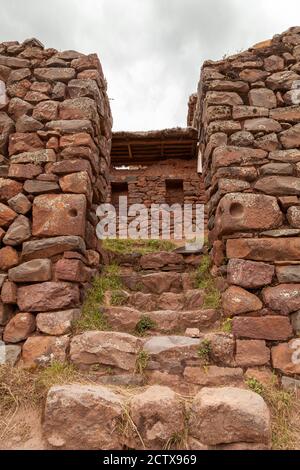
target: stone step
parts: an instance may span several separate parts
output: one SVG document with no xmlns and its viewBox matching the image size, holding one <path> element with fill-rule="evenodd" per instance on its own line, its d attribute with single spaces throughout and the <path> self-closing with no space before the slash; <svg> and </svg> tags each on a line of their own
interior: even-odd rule
<svg viewBox="0 0 300 470">
<path fill-rule="evenodd" d="M 177 394 L 169 387 L 156 385 L 130 390 L 126 387 L 115 388 L 94 384 L 73 384 L 53 386 L 48 392 L 43 415 L 43 432 L 49 446 L 58 449 L 94 450 L 147 449 L 155 450 L 176 449 L 206 450 L 219 448 L 260 449 L 268 449 L 270 445 L 271 426 L 269 409 L 261 396 L 249 390 L 235 387 L 205 387 L 190 400 Z"/>
<path fill-rule="evenodd" d="M 117 331 L 145 334 L 154 333 L 169 333 L 181 331 L 183 333 L 188 328 L 198 329 L 202 332 L 216 325 L 220 317 L 218 310 L 214 309 L 176 310 L 157 310 L 146 312 L 125 306 L 111 306 L 101 308 L 107 320 L 109 327 Z"/>
<path fill-rule="evenodd" d="M 198 289 L 193 289 L 178 293 L 166 292 L 159 294 L 148 293 L 138 292 L 131 293 L 124 290 L 107 291 L 105 294 L 105 307 L 116 306 L 126 306 L 138 309 L 142 312 L 148 312 L 156 310 L 195 310 L 203 307 L 205 296 L 205 291 Z"/>
<path fill-rule="evenodd" d="M 125 287 L 131 291 L 137 291 L 147 293 L 161 294 L 165 292 L 179 293 L 185 290 L 189 290 L 194 288 L 194 283 L 192 278 L 189 273 L 167 272 L 159 272 L 147 274 L 137 273 L 139 272 L 129 273 L 124 273 L 120 272 L 120 280 Z"/>
</svg>

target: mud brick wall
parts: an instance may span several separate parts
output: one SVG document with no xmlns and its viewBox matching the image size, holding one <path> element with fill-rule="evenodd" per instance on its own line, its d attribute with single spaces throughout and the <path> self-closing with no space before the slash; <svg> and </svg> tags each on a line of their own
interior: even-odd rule
<svg viewBox="0 0 300 470">
<path fill-rule="evenodd" d="M 170 159 L 156 162 L 151 165 L 125 169 L 117 169 L 112 167 L 110 173 L 110 178 L 111 184 L 124 183 L 128 184 L 128 205 L 135 204 L 144 204 L 149 207 L 153 204 L 163 204 L 168 202 L 166 181 L 178 180 L 182 180 L 183 188 L 182 200 L 180 200 L 180 195 L 174 190 L 173 200 L 169 201 L 170 203 L 199 204 L 205 204 L 206 195 L 202 175 L 197 173 L 197 162 L 195 159 L 191 160 L 177 159 Z M 110 191 L 109 200 L 112 201 L 111 186 Z M 172 188 L 169 189 L 168 194 L 172 193 Z"/>
<path fill-rule="evenodd" d="M 300 28 L 296 27 L 246 51 L 218 62 L 206 61 L 203 66 L 198 91 L 197 103 L 192 117 L 194 126 L 200 128 L 200 140 L 208 205 L 210 239 L 215 275 L 226 275 L 229 288 L 223 293 L 222 306 L 224 316 L 232 318 L 232 330 L 236 340 L 236 364 L 242 366 L 272 366 L 281 374 L 293 376 L 300 373 L 299 355 L 300 343 L 292 337 L 299 334 L 300 326 L 300 102 L 297 88 L 300 78 Z"/>
<path fill-rule="evenodd" d="M 68 335 L 73 320 L 78 316 L 84 290 L 99 266 L 98 241 L 95 234 L 96 217 L 95 210 L 98 204 L 107 199 L 110 158 L 112 117 L 106 91 L 106 83 L 98 57 L 94 54 L 86 55 L 73 51 L 59 52 L 53 49 L 45 49 L 39 41 L 32 39 L 21 44 L 14 42 L 0 44 L 0 233 L 1 238 L 0 257 L 0 277 L 1 291 L 0 314 L 0 336 L 7 344 L 6 361 L 14 363 L 20 355 L 22 346 L 22 361 L 29 364 L 32 351 L 37 348 L 41 351 L 55 350 L 59 357 L 64 356 L 68 345 Z"/>
</svg>

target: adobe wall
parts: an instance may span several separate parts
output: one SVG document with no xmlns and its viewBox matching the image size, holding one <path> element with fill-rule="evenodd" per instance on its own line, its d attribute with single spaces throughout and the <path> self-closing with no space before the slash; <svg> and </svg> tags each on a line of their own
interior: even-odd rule
<svg viewBox="0 0 300 470">
<path fill-rule="evenodd" d="M 243 366 L 272 366 L 285 375 L 300 374 L 299 353 L 299 340 L 291 340 L 300 330 L 300 110 L 297 99 L 297 91 L 293 90 L 300 78 L 300 28 L 296 27 L 248 51 L 216 62 L 206 61 L 203 66 L 198 89 L 198 97 L 192 122 L 200 131 L 200 140 L 208 205 L 210 237 L 214 267 L 213 272 L 217 275 L 225 275 L 229 286 L 222 296 L 223 316 L 233 318 L 232 330 L 236 340 L 236 364 Z"/>
<path fill-rule="evenodd" d="M 82 301 L 84 288 L 95 273 L 99 264 L 98 241 L 95 234 L 96 217 L 95 208 L 107 198 L 110 159 L 112 119 L 106 89 L 106 84 L 99 60 L 95 54 L 84 55 L 74 51 L 59 52 L 54 49 L 46 49 L 34 38 L 23 43 L 13 42 L 0 44 L 0 228 L 1 235 L 0 266 L 1 301 L 0 306 L 0 338 L 10 345 L 7 351 L 7 358 L 13 363 L 19 355 L 23 341 L 36 330 L 47 335 L 40 338 L 40 343 L 34 342 L 36 338 L 32 335 L 22 357 L 30 361 L 31 349 L 37 347 L 45 351 L 56 348 L 58 342 L 65 352 L 69 341 L 67 336 L 62 336 L 59 340 L 53 335 L 67 333 Z M 61 328 L 58 332 L 52 327 L 53 312 L 61 317 Z"/>
</svg>

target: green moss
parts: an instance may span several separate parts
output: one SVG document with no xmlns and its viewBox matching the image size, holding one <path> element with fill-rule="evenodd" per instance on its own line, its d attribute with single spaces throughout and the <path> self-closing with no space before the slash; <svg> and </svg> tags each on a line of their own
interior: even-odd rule
<svg viewBox="0 0 300 470">
<path fill-rule="evenodd" d="M 147 315 L 143 315 L 140 319 L 135 328 L 135 333 L 141 336 L 145 335 L 145 333 L 149 330 L 153 329 L 156 327 L 156 323 L 148 316 Z"/>
<path fill-rule="evenodd" d="M 87 293 L 85 300 L 82 307 L 82 312 L 81 316 L 74 326 L 75 332 L 78 333 L 89 330 L 104 330 L 108 328 L 108 324 L 106 319 L 101 311 L 101 305 L 104 301 L 104 295 L 107 290 L 116 290 L 121 289 L 122 285 L 119 275 L 119 269 L 117 265 L 113 264 L 112 265 L 106 266 L 101 275 L 94 278 L 92 286 Z"/>
<path fill-rule="evenodd" d="M 232 318 L 225 318 L 221 325 L 221 330 L 226 333 L 230 333 L 232 332 L 232 328 L 233 320 Z"/>
<path fill-rule="evenodd" d="M 121 254 L 139 253 L 142 254 L 150 253 L 160 251 L 171 251 L 175 249 L 176 245 L 172 242 L 168 240 L 151 240 L 153 239 L 145 240 L 119 239 L 105 239 L 102 243 L 103 248 L 110 251 Z"/>
</svg>

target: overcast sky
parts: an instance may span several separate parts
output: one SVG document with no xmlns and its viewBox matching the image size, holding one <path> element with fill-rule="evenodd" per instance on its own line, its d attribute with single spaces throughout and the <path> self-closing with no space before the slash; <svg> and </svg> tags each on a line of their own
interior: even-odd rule
<svg viewBox="0 0 300 470">
<path fill-rule="evenodd" d="M 32 36 L 41 40 L 45 46 L 63 50 L 74 49 L 85 53 L 98 52 L 109 86 L 108 90 L 114 118 L 114 130 L 134 130 L 155 129 L 186 125 L 187 103 L 189 95 L 196 90 L 201 65 L 204 59 L 219 59 L 225 54 L 232 54 L 300 23 L 300 0 L 253 0 L 249 2 L 240 0 L 32 0 L 0 0 L 1 23 L 0 32 L 0 41 L 15 40 L 21 41 Z"/>
</svg>

